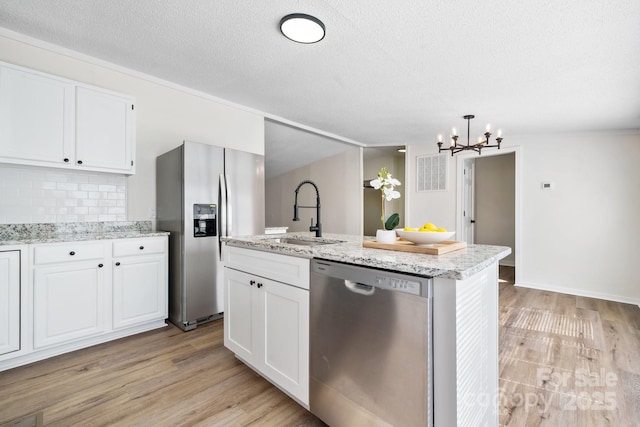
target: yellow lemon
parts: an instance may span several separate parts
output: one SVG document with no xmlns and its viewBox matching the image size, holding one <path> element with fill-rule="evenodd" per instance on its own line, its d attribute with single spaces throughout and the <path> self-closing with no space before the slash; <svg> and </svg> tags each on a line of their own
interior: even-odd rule
<svg viewBox="0 0 640 427">
<path fill-rule="evenodd" d="M 436 231 L 438 228 L 435 224 L 431 223 L 427 223 L 423 225 L 423 228 L 430 231 Z"/>
<path fill-rule="evenodd" d="M 410 227 L 404 227 L 404 229 L 403 230 L 407 232 L 414 232 L 418 231 L 418 229 Z"/>
<path fill-rule="evenodd" d="M 441 227 L 437 229 L 437 232 L 446 232 L 447 230 L 445 228 Z"/>
</svg>

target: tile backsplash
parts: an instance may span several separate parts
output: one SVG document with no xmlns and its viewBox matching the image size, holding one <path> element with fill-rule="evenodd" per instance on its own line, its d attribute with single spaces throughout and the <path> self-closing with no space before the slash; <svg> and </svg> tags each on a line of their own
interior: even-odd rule
<svg viewBox="0 0 640 427">
<path fill-rule="evenodd" d="M 94 221 L 126 221 L 127 180 L 124 175 L 93 172 L 71 171 L 61 169 L 0 164 L 0 224 L 29 223 L 89 222 Z"/>
</svg>

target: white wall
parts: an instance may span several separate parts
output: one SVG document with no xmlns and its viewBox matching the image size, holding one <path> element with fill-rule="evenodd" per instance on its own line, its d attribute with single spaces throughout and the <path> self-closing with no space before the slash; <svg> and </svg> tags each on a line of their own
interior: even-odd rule
<svg viewBox="0 0 640 427">
<path fill-rule="evenodd" d="M 581 295 L 597 297 L 640 304 L 640 287 L 637 283 L 635 267 L 640 257 L 640 230 L 637 220 L 640 209 L 640 132 L 608 133 L 514 136 L 504 141 L 521 147 L 522 175 L 521 199 L 522 203 L 521 234 L 522 247 L 518 248 L 517 283 L 522 285 Z M 428 211 L 429 217 L 449 228 L 455 226 L 456 204 L 456 163 L 454 156 L 450 162 L 449 189 L 444 193 L 415 193 L 415 156 L 422 154 L 429 154 L 437 151 L 435 144 L 409 146 L 408 167 L 408 221 L 420 221 Z M 543 192 L 540 184 L 544 181 L 553 181 L 556 190 Z"/>
<path fill-rule="evenodd" d="M 136 175 L 127 178 L 128 197 L 127 220 L 150 220 L 150 210 L 155 208 L 155 160 L 157 156 L 179 145 L 184 139 L 247 151 L 264 155 L 264 120 L 262 115 L 218 102 L 214 98 L 168 83 L 108 64 L 96 65 L 93 59 L 43 43 L 35 42 L 38 46 L 48 46 L 50 50 L 27 43 L 31 39 L 20 37 L 21 42 L 7 36 L 0 36 L 0 60 L 131 95 L 136 97 L 137 126 Z"/>
<path fill-rule="evenodd" d="M 515 153 L 507 153 L 503 155 L 481 156 L 477 157 L 474 162 L 475 184 L 475 195 L 474 218 L 476 222 L 474 226 L 474 243 L 507 246 L 512 248 L 511 254 L 501 260 L 499 264 L 515 266 L 515 157 Z"/>
<path fill-rule="evenodd" d="M 300 221 L 292 222 L 296 188 L 303 180 L 312 180 L 318 187 L 321 199 L 321 219 L 324 233 L 335 233 L 359 235 L 362 229 L 362 195 L 361 148 L 355 147 L 342 153 L 270 179 L 266 180 L 266 227 L 289 226 L 288 232 L 309 230 L 311 216 L 316 221 L 316 209 L 299 209 Z M 299 189 L 298 205 L 316 206 L 315 191 L 312 186 L 307 184 Z"/>
<path fill-rule="evenodd" d="M 406 177 L 405 189 L 406 200 L 405 225 L 412 227 L 420 226 L 428 222 L 432 223 L 450 230 L 456 230 L 456 168 L 455 157 L 450 157 L 448 174 L 447 191 L 417 192 L 417 157 L 437 153 L 437 146 L 433 149 L 430 144 L 407 145 L 406 160 Z"/>
</svg>

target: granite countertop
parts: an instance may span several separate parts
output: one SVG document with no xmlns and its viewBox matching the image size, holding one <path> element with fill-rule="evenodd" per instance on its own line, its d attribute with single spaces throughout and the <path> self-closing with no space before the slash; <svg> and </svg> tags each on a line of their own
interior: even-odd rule
<svg viewBox="0 0 640 427">
<path fill-rule="evenodd" d="M 122 222 L 80 222 L 74 223 L 0 224 L 0 246 L 48 243 L 71 241 L 80 241 L 161 236 L 169 235 L 169 232 L 152 230 L 151 221 L 134 221 Z"/>
<path fill-rule="evenodd" d="M 427 276 L 447 278 L 457 280 L 465 279 L 480 271 L 510 254 L 511 248 L 502 246 L 482 245 L 469 245 L 467 248 L 441 255 L 432 255 L 368 248 L 362 246 L 363 240 L 374 240 L 374 237 L 367 237 L 337 234 L 326 234 L 321 238 L 315 238 L 313 233 L 305 232 L 277 235 L 263 235 L 222 238 L 228 245 L 278 253 L 300 257 L 322 259 L 364 266 Z M 309 240 L 329 241 L 333 244 L 311 246 L 304 246 L 277 242 L 276 238 L 293 237 Z"/>
</svg>

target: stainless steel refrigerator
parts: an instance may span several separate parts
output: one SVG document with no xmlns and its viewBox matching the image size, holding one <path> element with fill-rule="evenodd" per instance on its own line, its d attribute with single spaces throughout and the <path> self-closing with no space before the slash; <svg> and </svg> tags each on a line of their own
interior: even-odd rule
<svg viewBox="0 0 640 427">
<path fill-rule="evenodd" d="M 185 141 L 182 145 L 156 158 L 157 229 L 170 232 L 169 243 L 169 320 L 185 331 L 193 329 L 199 324 L 222 317 L 224 309 L 223 269 L 221 263 L 222 244 L 219 237 L 263 234 L 265 221 L 264 156 L 195 142 Z"/>
</svg>

